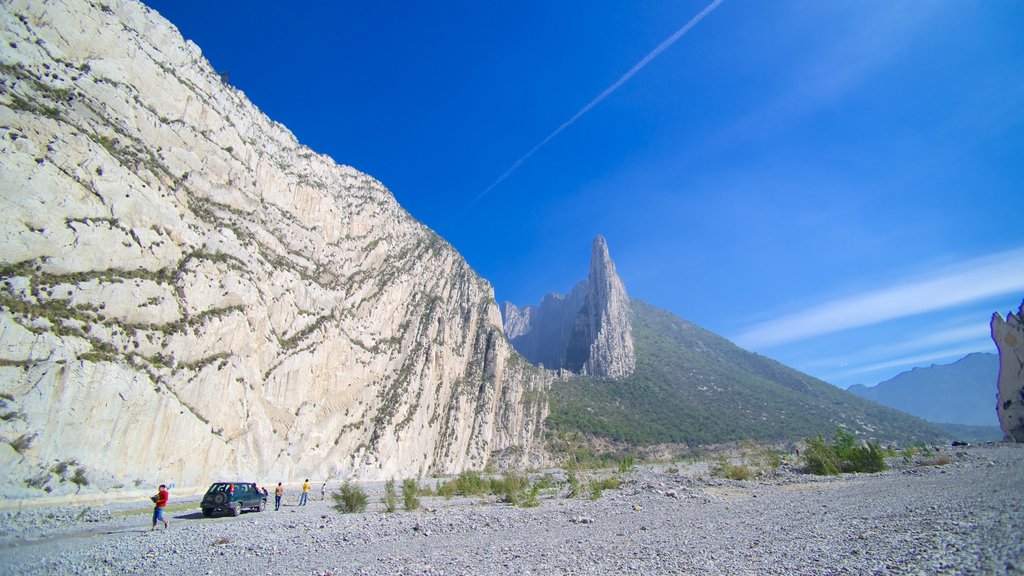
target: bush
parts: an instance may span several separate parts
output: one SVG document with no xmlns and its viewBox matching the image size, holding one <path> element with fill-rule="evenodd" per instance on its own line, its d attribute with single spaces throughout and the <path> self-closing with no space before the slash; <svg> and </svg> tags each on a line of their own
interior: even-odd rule
<svg viewBox="0 0 1024 576">
<path fill-rule="evenodd" d="M 37 489 L 43 489 L 51 478 L 50 474 L 44 472 L 32 478 L 26 479 L 24 482 L 26 486 Z"/>
<path fill-rule="evenodd" d="M 710 470 L 711 474 L 716 477 L 742 481 L 752 479 L 756 474 L 744 463 L 736 464 L 729 461 L 725 458 L 721 457 Z"/>
<path fill-rule="evenodd" d="M 334 508 L 343 513 L 357 513 L 365 511 L 368 501 L 367 493 L 361 488 L 346 481 L 339 490 L 332 494 L 332 499 L 335 501 Z"/>
<path fill-rule="evenodd" d="M 567 482 L 569 486 L 569 491 L 566 498 L 577 498 L 585 491 L 587 482 L 585 477 L 581 480 L 574 469 L 567 472 Z"/>
<path fill-rule="evenodd" d="M 480 495 L 487 494 L 491 489 L 491 483 L 482 477 L 480 473 L 475 471 L 464 471 L 457 477 L 447 481 L 439 485 L 436 490 L 438 495 L 450 498 L 456 494 L 465 496 Z"/>
<path fill-rule="evenodd" d="M 535 483 L 531 486 L 529 490 L 524 492 L 524 495 L 519 504 L 522 508 L 530 508 L 539 506 L 541 502 L 536 498 L 541 487 L 540 485 Z"/>
<path fill-rule="evenodd" d="M 76 469 L 76 470 L 70 481 L 75 484 L 79 486 L 88 486 L 89 482 L 86 476 L 86 470 L 83 466 Z"/>
<path fill-rule="evenodd" d="M 635 464 L 634 456 L 628 455 L 620 459 L 618 468 L 620 473 L 626 473 L 632 470 Z"/>
<path fill-rule="evenodd" d="M 382 501 L 385 506 L 385 512 L 392 513 L 396 511 L 397 494 L 395 487 L 395 483 L 393 479 L 389 479 L 385 484 L 385 495 Z"/>
<path fill-rule="evenodd" d="M 30 447 L 33 442 L 36 435 L 34 434 L 23 434 L 16 439 L 9 442 L 12 448 L 17 452 L 21 454 Z"/>
<path fill-rule="evenodd" d="M 940 466 L 949 464 L 951 460 L 948 455 L 942 454 L 933 458 L 921 459 L 917 464 L 920 466 Z"/>
<path fill-rule="evenodd" d="M 436 494 L 443 497 L 447 500 L 450 499 L 458 493 L 455 481 L 451 480 L 438 485 L 436 488 Z"/>
<path fill-rule="evenodd" d="M 612 476 L 590 484 L 591 491 L 591 499 L 595 500 L 600 498 L 604 490 L 613 489 L 618 489 L 620 485 L 620 481 L 619 478 Z"/>
<path fill-rule="evenodd" d="M 406 511 L 413 511 L 419 508 L 420 502 L 418 497 L 419 489 L 418 479 L 404 479 L 402 485 L 403 506 Z"/>
<path fill-rule="evenodd" d="M 827 444 L 821 435 L 806 440 L 806 447 L 802 455 L 807 469 L 811 473 L 821 475 L 835 475 L 841 472 L 879 472 L 888 469 L 885 459 L 886 451 L 878 443 L 866 442 L 857 446 L 855 436 L 840 428 L 833 436 L 833 445 Z"/>
<path fill-rule="evenodd" d="M 482 477 L 480 473 L 475 471 L 465 471 L 458 476 L 456 480 L 456 489 L 457 493 L 465 496 L 487 494 L 490 488 L 490 482 Z"/>
<path fill-rule="evenodd" d="M 811 473 L 817 475 L 838 475 L 841 470 L 841 464 L 837 455 L 820 435 L 807 439 L 805 449 L 802 454 L 807 470 Z"/>
</svg>

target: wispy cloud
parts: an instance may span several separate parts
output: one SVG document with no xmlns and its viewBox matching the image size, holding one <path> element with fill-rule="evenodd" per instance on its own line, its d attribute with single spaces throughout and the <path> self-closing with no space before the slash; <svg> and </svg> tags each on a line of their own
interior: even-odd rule
<svg viewBox="0 0 1024 576">
<path fill-rule="evenodd" d="M 489 186 L 474 198 L 462 211 L 463 213 L 487 195 L 518 169 L 531 157 L 544 146 L 618 89 L 659 55 L 671 46 L 721 4 L 723 0 L 714 0 L 700 12 L 650 52 L 615 82 L 593 99 L 566 121 L 517 160 Z"/>
<path fill-rule="evenodd" d="M 873 346 L 858 350 L 853 350 L 844 355 L 818 359 L 800 364 L 804 369 L 821 368 L 830 368 L 897 356 L 927 350 L 933 350 L 938 347 L 971 343 L 991 344 L 988 325 L 983 317 L 979 322 L 977 318 L 970 323 L 910 337 L 895 343 L 888 343 L 882 346 Z"/>
<path fill-rule="evenodd" d="M 753 349 L 762 349 L 822 335 L 875 324 L 890 320 L 953 307 L 995 296 L 1024 291 L 1024 249 L 1017 249 L 975 259 L 947 268 L 928 278 L 910 280 L 905 283 L 817 305 L 801 312 L 776 318 L 753 326 L 733 338 L 741 346 Z"/>
<path fill-rule="evenodd" d="M 859 367 L 842 373 L 837 376 L 846 377 L 888 369 L 908 366 L 950 358 L 959 358 L 971 353 L 979 351 L 979 347 L 983 347 L 985 343 L 979 342 L 974 345 L 936 351 L 928 353 L 893 359 Z"/>
</svg>

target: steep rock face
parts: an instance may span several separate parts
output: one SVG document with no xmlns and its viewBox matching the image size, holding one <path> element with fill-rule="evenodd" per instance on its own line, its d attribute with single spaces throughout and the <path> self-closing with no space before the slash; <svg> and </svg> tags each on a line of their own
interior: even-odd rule
<svg viewBox="0 0 1024 576">
<path fill-rule="evenodd" d="M 539 443 L 550 377 L 521 360 L 504 338 L 492 290 L 450 245 L 409 216 L 378 181 L 301 146 L 286 128 L 269 120 L 237 90 L 224 84 L 196 47 L 156 13 L 134 0 L 95 5 L 84 0 L 19 1 L 0 6 L 0 225 L 0 381 L 2 493 L 7 497 L 75 488 L 64 480 L 77 465 L 94 485 L 172 481 L 183 487 L 231 477 L 275 480 L 348 477 L 387 478 L 480 467 L 493 457 L 522 465 L 541 457 Z"/>
<path fill-rule="evenodd" d="M 1007 441 L 1024 442 L 1024 301 L 1016 313 L 1008 313 L 1005 321 L 998 312 L 994 313 L 990 324 L 991 334 L 999 353 L 999 372 L 997 402 L 997 412 L 1001 428 Z"/>
<path fill-rule="evenodd" d="M 546 295 L 539 306 L 527 306 L 520 309 L 506 302 L 504 318 L 506 336 L 517 350 L 525 357 L 535 364 L 555 370 L 566 367 L 566 355 L 575 320 L 585 303 L 587 291 L 586 281 L 578 282 L 569 295 L 554 293 Z"/>
<path fill-rule="evenodd" d="M 588 279 L 577 284 L 569 295 L 553 293 L 546 295 L 539 307 L 529 306 L 521 309 L 509 303 L 505 303 L 504 318 L 506 335 L 517 350 L 532 362 L 553 369 L 567 369 L 577 373 L 618 378 L 628 376 L 635 368 L 630 305 L 628 296 L 610 257 L 605 239 L 600 235 L 593 241 L 590 268 Z"/>
<path fill-rule="evenodd" d="M 613 262 L 610 257 L 605 239 L 600 235 L 593 241 L 586 305 L 586 334 L 590 342 L 588 355 L 582 369 L 585 374 L 618 378 L 628 376 L 635 368 L 636 359 L 633 345 L 630 301 L 623 284 L 618 276 Z"/>
</svg>

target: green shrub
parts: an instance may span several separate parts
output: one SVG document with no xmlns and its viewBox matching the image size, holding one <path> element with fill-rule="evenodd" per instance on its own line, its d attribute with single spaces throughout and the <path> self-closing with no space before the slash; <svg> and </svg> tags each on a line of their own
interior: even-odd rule
<svg viewBox="0 0 1024 576">
<path fill-rule="evenodd" d="M 14 440 L 9 442 L 9 443 L 14 450 L 20 454 L 29 448 L 33 442 L 36 435 L 34 434 L 23 434 Z"/>
<path fill-rule="evenodd" d="M 79 486 L 88 486 L 89 482 L 86 475 L 86 470 L 83 466 L 76 469 L 74 474 L 70 480 L 73 483 Z"/>
<path fill-rule="evenodd" d="M 403 480 L 402 485 L 403 508 L 407 511 L 413 511 L 419 508 L 420 504 L 419 497 L 418 499 L 419 487 L 418 480 L 410 478 Z"/>
<path fill-rule="evenodd" d="M 436 494 L 443 497 L 447 500 L 450 499 L 458 493 L 457 489 L 457 485 L 454 480 L 450 480 L 438 485 L 436 489 Z"/>
<path fill-rule="evenodd" d="M 577 472 L 573 470 L 569 470 L 567 473 L 567 483 L 569 487 L 569 491 L 566 498 L 576 498 L 582 495 L 586 489 L 587 482 L 585 476 L 582 480 L 578 475 Z"/>
<path fill-rule="evenodd" d="M 473 471 L 466 471 L 457 476 L 456 483 L 457 493 L 466 496 L 487 494 L 490 488 L 490 482 L 484 478 L 479 472 Z"/>
<path fill-rule="evenodd" d="M 45 472 L 44 472 L 32 478 L 26 479 L 24 482 L 26 486 L 37 489 L 43 489 L 52 477 Z"/>
<path fill-rule="evenodd" d="M 514 472 L 507 472 L 500 478 L 495 478 L 490 480 L 490 492 L 500 497 L 501 501 L 515 505 L 519 503 L 530 484 L 529 479 L 524 475 L 518 474 Z"/>
<path fill-rule="evenodd" d="M 385 495 L 382 501 L 385 506 L 385 512 L 392 513 L 396 511 L 397 494 L 396 492 L 394 479 L 389 479 L 385 484 Z"/>
<path fill-rule="evenodd" d="M 806 468 L 811 473 L 821 475 L 835 475 L 841 472 L 879 472 L 888 469 L 885 459 L 886 451 L 880 444 L 868 442 L 857 445 L 854 435 L 839 428 L 833 436 L 833 445 L 827 444 L 821 435 L 808 439 L 803 455 Z"/>
<path fill-rule="evenodd" d="M 627 455 L 620 460 L 618 468 L 620 473 L 626 473 L 632 470 L 635 464 L 635 460 L 632 455 Z"/>
<path fill-rule="evenodd" d="M 742 463 L 736 464 L 721 456 L 712 467 L 710 471 L 713 476 L 723 478 L 734 480 L 748 480 L 754 477 L 755 473 L 746 464 Z"/>
<path fill-rule="evenodd" d="M 343 513 L 356 513 L 365 511 L 368 501 L 367 493 L 361 488 L 346 481 L 339 490 L 332 494 L 332 499 L 335 501 L 334 508 Z"/>
<path fill-rule="evenodd" d="M 621 483 L 619 478 L 613 476 L 591 483 L 589 487 L 591 492 L 590 497 L 595 500 L 600 498 L 602 495 L 604 490 L 614 489 L 618 489 Z"/>
<path fill-rule="evenodd" d="M 559 483 L 552 474 L 546 472 L 545 474 L 533 481 L 533 485 L 542 490 L 548 489 L 556 487 Z"/>
<path fill-rule="evenodd" d="M 847 452 L 839 454 L 843 461 L 843 470 L 846 472 L 880 472 L 886 470 L 888 467 L 885 460 L 885 450 L 878 444 L 869 442 L 863 445 L 854 447 Z"/>
<path fill-rule="evenodd" d="M 841 464 L 838 457 L 834 451 L 825 441 L 820 434 L 807 440 L 805 449 L 802 454 L 805 464 L 806 469 L 811 473 L 817 475 L 838 475 L 841 471 Z"/>
</svg>

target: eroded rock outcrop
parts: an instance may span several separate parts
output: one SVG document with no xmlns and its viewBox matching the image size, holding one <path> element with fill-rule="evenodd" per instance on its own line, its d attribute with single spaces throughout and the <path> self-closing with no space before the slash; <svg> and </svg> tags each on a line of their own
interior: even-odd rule
<svg viewBox="0 0 1024 576">
<path fill-rule="evenodd" d="M 605 239 L 599 235 L 593 242 L 588 279 L 577 284 L 569 295 L 553 293 L 547 295 L 538 307 L 529 306 L 520 308 L 506 302 L 503 312 L 506 335 L 517 350 L 533 363 L 552 369 L 566 369 L 576 373 L 615 378 L 625 377 L 633 372 L 636 362 L 632 336 L 632 324 L 629 297 L 610 257 Z"/>
<path fill-rule="evenodd" d="M 197 485 L 222 477 L 265 479 L 361 477 L 389 478 L 481 467 L 493 457 L 521 465 L 537 460 L 550 376 L 525 363 L 505 341 L 492 290 L 450 245 L 409 216 L 378 181 L 299 144 L 290 132 L 261 113 L 241 92 L 225 84 L 195 46 L 159 15 L 134 0 L 99 4 L 83 0 L 19 1 L 0 7 L 0 261 L 0 465 L 5 473 L 0 491 L 9 498 L 30 489 L 64 491 L 78 469 L 95 483 L 175 481 L 178 486 Z"/>
<path fill-rule="evenodd" d="M 999 372 L 997 402 L 997 414 L 1006 441 L 1024 442 L 1024 301 L 1016 313 L 1009 312 L 1005 320 L 998 312 L 994 313 L 990 325 L 992 337 L 999 351 Z"/>
</svg>

